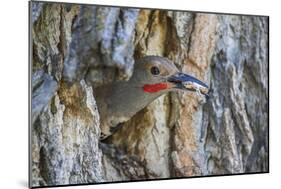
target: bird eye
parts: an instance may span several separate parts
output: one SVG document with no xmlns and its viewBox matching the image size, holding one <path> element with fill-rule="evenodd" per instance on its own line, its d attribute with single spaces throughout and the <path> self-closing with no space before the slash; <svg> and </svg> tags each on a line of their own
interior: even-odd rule
<svg viewBox="0 0 281 189">
<path fill-rule="evenodd" d="M 160 70 L 156 67 L 155 66 L 151 67 L 151 73 L 154 75 L 159 75 L 160 74 Z"/>
</svg>

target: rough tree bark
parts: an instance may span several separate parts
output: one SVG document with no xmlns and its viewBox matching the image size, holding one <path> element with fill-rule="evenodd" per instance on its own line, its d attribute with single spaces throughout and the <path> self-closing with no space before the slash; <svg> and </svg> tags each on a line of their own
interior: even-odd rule
<svg viewBox="0 0 281 189">
<path fill-rule="evenodd" d="M 235 173 L 264 172 L 268 171 L 268 29 L 268 17 L 209 14 L 174 11 L 102 7 L 32 2 L 31 10 L 32 16 L 32 115 L 31 123 L 32 136 L 32 186 L 72 184 L 129 180 L 182 177 Z M 96 87 L 115 80 L 127 80 L 131 76 L 135 59 L 147 55 L 158 55 L 168 57 L 183 71 L 191 74 L 208 83 L 212 89 L 211 98 L 204 104 L 200 103 L 196 94 L 175 92 L 162 96 L 138 113 L 110 138 L 104 142 L 99 142 L 99 115 L 94 96 Z"/>
</svg>

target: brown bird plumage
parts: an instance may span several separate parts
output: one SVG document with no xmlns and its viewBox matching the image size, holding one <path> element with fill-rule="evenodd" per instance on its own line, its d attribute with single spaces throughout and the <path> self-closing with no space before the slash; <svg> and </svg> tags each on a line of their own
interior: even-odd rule
<svg viewBox="0 0 281 189">
<path fill-rule="evenodd" d="M 169 59 L 157 56 L 147 56 L 135 62 L 135 65 L 133 74 L 129 81 L 118 81 L 106 86 L 99 87 L 95 90 L 96 94 L 95 94 L 101 121 L 101 140 L 113 134 L 119 124 L 128 120 L 139 111 L 145 107 L 158 97 L 167 92 L 177 90 L 183 90 L 198 91 L 204 94 L 207 93 L 208 86 L 202 82 L 191 76 L 179 72 L 173 63 Z"/>
</svg>

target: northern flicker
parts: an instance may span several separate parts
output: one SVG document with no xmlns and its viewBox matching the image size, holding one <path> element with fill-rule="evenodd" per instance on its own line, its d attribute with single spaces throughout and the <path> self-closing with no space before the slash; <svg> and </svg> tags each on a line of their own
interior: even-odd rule
<svg viewBox="0 0 281 189">
<path fill-rule="evenodd" d="M 100 87 L 95 90 L 95 94 L 101 121 L 101 140 L 102 140 L 113 134 L 120 124 L 129 120 L 134 115 L 153 101 L 160 96 L 168 92 L 177 90 L 188 91 L 194 91 L 207 96 L 208 90 L 208 86 L 201 81 L 189 75 L 180 72 L 176 67 L 169 59 L 158 56 L 147 56 L 140 59 L 135 62 L 134 70 L 131 78 L 127 81 L 116 81 L 109 85 Z"/>
</svg>

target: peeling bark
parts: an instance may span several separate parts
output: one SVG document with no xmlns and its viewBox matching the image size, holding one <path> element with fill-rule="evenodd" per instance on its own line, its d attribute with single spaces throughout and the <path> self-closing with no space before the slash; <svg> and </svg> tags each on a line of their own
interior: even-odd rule
<svg viewBox="0 0 281 189">
<path fill-rule="evenodd" d="M 156 10 L 101 7 L 32 2 L 32 94 L 32 147 L 32 186 L 58 185 L 131 180 L 196 176 L 219 174 L 262 172 L 268 172 L 268 19 L 264 17 L 207 14 Z M 126 80 L 130 78 L 133 70 L 134 60 L 147 55 L 157 55 L 167 57 L 173 61 L 179 69 L 209 83 L 212 90 L 210 98 L 204 105 L 195 93 L 173 92 L 160 97 L 134 116 L 106 141 L 100 142 L 99 115 L 94 96 L 96 88 L 116 80 Z"/>
</svg>

